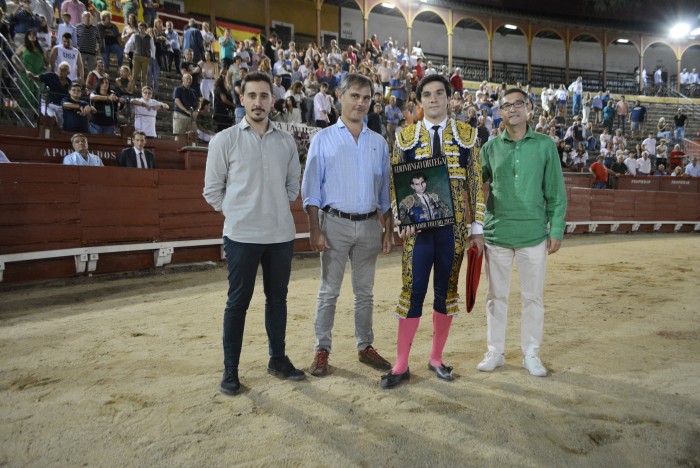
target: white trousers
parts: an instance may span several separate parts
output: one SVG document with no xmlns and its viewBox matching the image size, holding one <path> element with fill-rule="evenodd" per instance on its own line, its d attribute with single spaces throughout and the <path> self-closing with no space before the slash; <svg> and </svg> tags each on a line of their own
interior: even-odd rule
<svg viewBox="0 0 700 468">
<path fill-rule="evenodd" d="M 536 246 L 523 248 L 507 248 L 486 244 L 485 258 L 486 262 L 486 272 L 488 279 L 487 308 L 487 341 L 488 351 L 500 354 L 504 353 L 511 276 L 514 258 L 516 260 L 520 278 L 522 311 L 521 322 L 521 348 L 524 355 L 538 355 L 543 333 L 544 316 L 543 293 L 546 267 L 547 243 L 544 241 Z"/>
</svg>

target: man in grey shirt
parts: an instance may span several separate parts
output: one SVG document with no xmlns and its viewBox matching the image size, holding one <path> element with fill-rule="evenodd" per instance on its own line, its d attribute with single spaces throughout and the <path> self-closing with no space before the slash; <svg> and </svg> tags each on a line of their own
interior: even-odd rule
<svg viewBox="0 0 700 468">
<path fill-rule="evenodd" d="M 223 232 L 229 282 L 228 297 L 224 313 L 223 344 L 225 369 L 219 389 L 222 393 L 234 395 L 240 391 L 238 372 L 246 313 L 253 294 L 258 265 L 262 264 L 265 298 L 265 322 L 269 344 L 268 373 L 289 380 L 305 379 L 305 373 L 295 368 L 285 353 L 285 340 L 287 316 L 286 302 L 295 235 L 295 226 L 289 204 L 296 199 L 300 190 L 300 164 L 295 142 L 291 136 L 270 125 L 268 115 L 273 104 L 272 83 L 267 74 L 251 73 L 241 82 L 242 102 L 247 115 L 235 126 L 218 133 L 209 144 L 203 196 L 214 209 L 223 213 L 225 218 Z"/>
</svg>

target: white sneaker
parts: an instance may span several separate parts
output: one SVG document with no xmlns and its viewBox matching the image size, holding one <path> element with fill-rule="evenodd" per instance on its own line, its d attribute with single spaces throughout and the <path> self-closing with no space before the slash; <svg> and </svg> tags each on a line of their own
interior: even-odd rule
<svg viewBox="0 0 700 468">
<path fill-rule="evenodd" d="M 547 375 L 547 369 L 543 365 L 540 359 L 537 355 L 526 355 L 523 360 L 523 364 L 530 374 L 538 377 L 542 377 Z"/>
<path fill-rule="evenodd" d="M 484 359 L 477 365 L 477 369 L 481 371 L 488 372 L 492 371 L 498 367 L 504 366 L 505 362 L 504 356 L 505 355 L 490 351 L 484 355 Z"/>
</svg>

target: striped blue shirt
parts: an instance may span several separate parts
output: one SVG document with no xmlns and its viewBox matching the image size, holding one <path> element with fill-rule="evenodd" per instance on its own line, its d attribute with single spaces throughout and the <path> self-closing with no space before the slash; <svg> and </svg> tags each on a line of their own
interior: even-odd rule
<svg viewBox="0 0 700 468">
<path fill-rule="evenodd" d="M 328 206 L 347 213 L 370 213 L 379 208 L 383 214 L 390 209 L 389 187 L 390 183 L 390 164 L 387 144 L 382 136 L 372 131 L 364 124 L 357 142 L 341 119 L 334 125 L 322 130 L 313 137 L 309 150 L 302 185 L 302 195 L 304 208 L 309 205 L 321 208 Z"/>
</svg>

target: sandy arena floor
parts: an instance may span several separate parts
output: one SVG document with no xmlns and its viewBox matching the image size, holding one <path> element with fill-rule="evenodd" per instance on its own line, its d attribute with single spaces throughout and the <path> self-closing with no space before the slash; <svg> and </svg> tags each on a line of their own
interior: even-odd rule
<svg viewBox="0 0 700 468">
<path fill-rule="evenodd" d="M 431 321 L 424 318 L 413 346 L 410 383 L 388 392 L 378 388 L 380 373 L 358 362 L 353 338 L 352 295 L 347 277 L 337 310 L 331 376 L 298 382 L 281 381 L 266 374 L 267 348 L 260 283 L 249 311 L 241 367 L 244 392 L 231 398 L 216 391 L 222 370 L 221 323 L 227 285 L 223 266 L 204 271 L 171 271 L 151 275 L 72 281 L 38 287 L 0 287 L 0 466 L 430 466 L 700 466 L 700 310 L 698 294 L 700 275 L 700 238 L 697 234 L 580 236 L 566 240 L 561 251 L 550 258 L 545 298 L 547 312 L 542 357 L 551 374 L 546 378 L 533 378 L 522 368 L 519 347 L 519 291 L 514 273 L 505 368 L 485 374 L 474 369 L 485 350 L 485 277 L 473 312 L 456 317 L 444 359 L 459 374 L 454 383 L 439 381 L 426 368 L 431 342 Z M 314 304 L 319 282 L 318 258 L 296 257 L 290 287 L 287 350 L 295 365 L 307 369 L 312 360 Z M 380 257 L 375 288 L 375 347 L 393 362 L 397 324 L 391 311 L 400 289 L 400 253 Z"/>
</svg>

